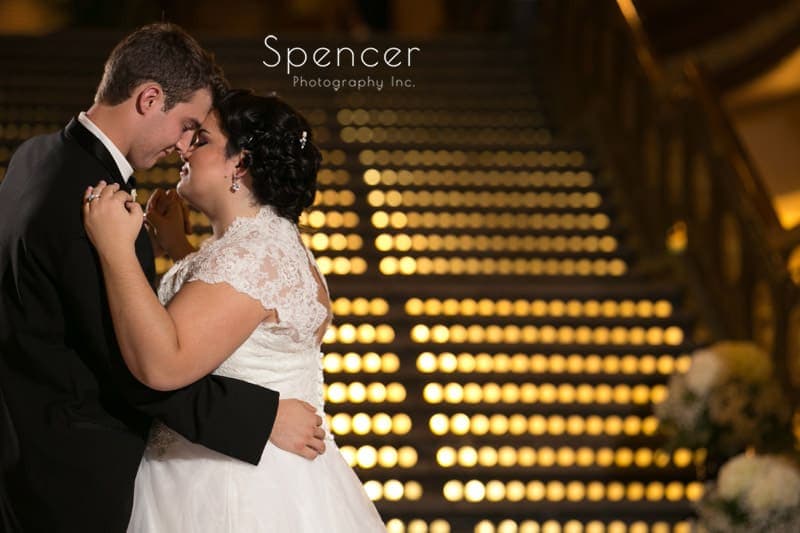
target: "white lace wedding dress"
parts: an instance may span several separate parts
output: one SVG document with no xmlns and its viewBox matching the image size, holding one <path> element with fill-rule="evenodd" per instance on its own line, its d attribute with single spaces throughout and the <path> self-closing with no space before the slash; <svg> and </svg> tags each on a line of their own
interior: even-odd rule
<svg viewBox="0 0 800 533">
<path fill-rule="evenodd" d="M 233 459 L 190 442 L 163 425 L 156 425 L 138 471 L 129 533 L 249 533 L 266 532 L 289 533 L 332 533 L 385 532 L 385 526 L 354 472 L 345 462 L 326 425 L 326 452 L 311 462 L 268 443 L 257 466 Z M 320 348 L 322 336 L 330 320 L 329 308 L 320 302 L 328 302 L 327 289 L 310 252 L 301 242 L 297 227 L 265 206 L 252 218 L 237 218 L 220 239 L 206 241 L 200 250 L 177 262 L 162 279 L 158 298 L 165 305 L 186 282 L 197 280 L 209 283 L 225 282 L 261 302 L 265 308 L 277 310 L 277 323 L 262 323 L 252 334 L 214 373 L 233 377 L 279 391 L 282 398 L 299 398 L 312 404 L 323 418 L 323 377 Z"/>
</svg>

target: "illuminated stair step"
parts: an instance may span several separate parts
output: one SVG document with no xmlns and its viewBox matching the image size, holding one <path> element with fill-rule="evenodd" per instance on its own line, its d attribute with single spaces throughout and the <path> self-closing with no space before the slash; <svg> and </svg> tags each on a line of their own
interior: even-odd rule
<svg viewBox="0 0 800 533">
<path fill-rule="evenodd" d="M 514 188 L 551 189 L 549 188 L 582 189 L 597 186 L 597 182 L 589 171 L 516 171 L 480 170 L 462 171 L 448 170 L 443 171 L 435 170 L 403 170 L 398 172 L 395 168 L 376 168 L 372 167 L 363 172 L 363 182 L 370 186 L 388 186 L 415 187 L 430 186 L 434 187 L 451 186 L 470 188 L 497 188 L 501 187 Z"/>
<path fill-rule="evenodd" d="M 388 519 L 387 526 L 387 533 L 450 533 L 461 532 L 488 533 L 691 533 L 691 524 L 687 521 L 648 521 L 644 520 L 627 522 L 616 520 L 607 522 L 598 520 L 589 521 L 573 520 L 563 520 L 501 519 L 473 521 L 448 518 L 423 519 L 406 517 Z"/>
<path fill-rule="evenodd" d="M 416 127 L 393 128 L 376 126 L 372 127 L 363 126 L 358 128 L 352 127 L 346 127 L 341 130 L 337 139 L 346 145 L 364 145 L 389 147 L 394 145 L 405 146 L 420 146 L 443 149 L 449 147 L 477 146 L 481 147 L 500 146 L 505 147 L 516 146 L 525 147 L 536 146 L 540 147 L 549 146 L 553 138 L 549 131 L 544 129 L 523 131 L 514 130 L 480 129 L 473 131 L 462 129 L 446 130 Z"/>
<path fill-rule="evenodd" d="M 372 166 L 376 165 L 383 166 L 391 164 L 405 167 L 424 166 L 422 167 L 465 166 L 479 168 L 484 167 L 509 168 L 524 167 L 533 169 L 542 168 L 565 169 L 581 169 L 586 161 L 585 154 L 576 150 L 561 150 L 557 151 L 543 150 L 420 150 L 410 149 L 406 150 L 364 149 L 357 152 L 358 161 L 363 165 Z"/>
<path fill-rule="evenodd" d="M 456 112 L 441 108 L 419 109 L 408 110 L 404 109 L 394 109 L 388 106 L 383 106 L 379 108 L 369 108 L 361 107 L 353 109 L 345 107 L 336 111 L 335 116 L 336 124 L 342 126 L 388 126 L 392 127 L 413 126 L 462 127 L 486 127 L 488 123 L 494 128 L 517 128 L 544 123 L 542 115 L 539 111 L 498 112 L 493 110 L 489 111 L 481 111 L 473 110 Z"/>
</svg>

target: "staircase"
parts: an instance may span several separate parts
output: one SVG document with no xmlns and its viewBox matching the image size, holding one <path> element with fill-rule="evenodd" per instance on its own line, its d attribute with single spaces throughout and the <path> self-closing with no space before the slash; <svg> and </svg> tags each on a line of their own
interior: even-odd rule
<svg viewBox="0 0 800 533">
<path fill-rule="evenodd" d="M 325 339 L 326 400 L 330 426 L 340 447 L 393 532 L 560 533 L 687 533 L 690 503 L 703 493 L 695 477 L 696 451 L 661 452 L 651 405 L 663 399 L 668 375 L 687 366 L 693 318 L 682 308 L 683 289 L 668 279 L 654 279 L 639 266 L 622 206 L 615 202 L 614 181 L 598 167 L 588 147 L 558 134 L 536 94 L 536 77 L 529 56 L 507 39 L 469 36 L 422 43 L 414 65 L 407 70 L 345 69 L 345 77 L 385 79 L 384 89 L 296 88 L 283 70 L 264 68 L 261 44 L 242 40 L 208 41 L 234 85 L 277 92 L 307 115 L 324 154 L 318 201 L 304 219 L 307 241 L 328 279 L 336 318 Z M 0 80 L 0 165 L 5 165 L 13 148 L 30 135 L 59 128 L 73 114 L 88 106 L 105 57 L 116 35 L 68 40 L 66 36 L 23 42 L 27 63 L 0 52 L 0 63 L 9 75 Z M 176 159 L 137 175 L 145 199 L 150 189 L 178 181 Z M 193 213 L 197 244 L 211 231 L 204 217 Z M 391 76 L 412 82 L 413 87 L 388 87 Z M 331 46 L 319 40 L 296 40 L 302 47 Z M 371 45 L 395 46 L 390 38 L 370 41 Z"/>
</svg>

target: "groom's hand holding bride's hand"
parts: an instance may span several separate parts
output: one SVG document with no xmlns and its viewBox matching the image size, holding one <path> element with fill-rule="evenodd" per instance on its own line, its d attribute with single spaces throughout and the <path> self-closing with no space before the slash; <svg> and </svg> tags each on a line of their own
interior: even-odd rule
<svg viewBox="0 0 800 533">
<path fill-rule="evenodd" d="M 269 440 L 276 446 L 284 450 L 312 460 L 325 451 L 324 437 L 325 433 L 321 426 L 322 419 L 316 412 L 313 406 L 303 401 L 295 399 L 280 400 L 275 420 Z"/>
<path fill-rule="evenodd" d="M 94 187 L 89 187 L 84 194 L 83 209 L 84 225 L 88 236 L 101 256 L 113 257 L 121 253 L 133 251 L 135 242 L 143 223 L 143 212 L 141 206 L 133 200 L 132 196 L 127 192 L 120 190 L 120 184 L 114 183 L 107 185 L 105 181 L 101 181 Z"/>
</svg>

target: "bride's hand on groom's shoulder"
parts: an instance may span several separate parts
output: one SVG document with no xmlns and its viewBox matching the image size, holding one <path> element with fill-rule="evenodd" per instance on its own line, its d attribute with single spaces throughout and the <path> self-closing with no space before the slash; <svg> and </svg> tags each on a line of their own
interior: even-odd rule
<svg viewBox="0 0 800 533">
<path fill-rule="evenodd" d="M 135 202 L 129 193 L 121 190 L 119 184 L 113 183 L 109 185 L 102 181 L 94 187 L 89 187 L 85 192 L 83 200 L 83 221 L 88 236 L 99 252 L 111 254 L 121 250 L 132 250 L 136 239 L 143 223 L 143 212 L 141 206 Z"/>
<path fill-rule="evenodd" d="M 174 190 L 165 191 L 159 188 L 154 191 L 147 202 L 145 219 L 147 228 L 153 242 L 156 255 L 161 255 L 158 251 L 165 252 L 174 260 L 178 260 L 194 250 L 185 236 L 192 231 L 187 207 Z"/>
</svg>

